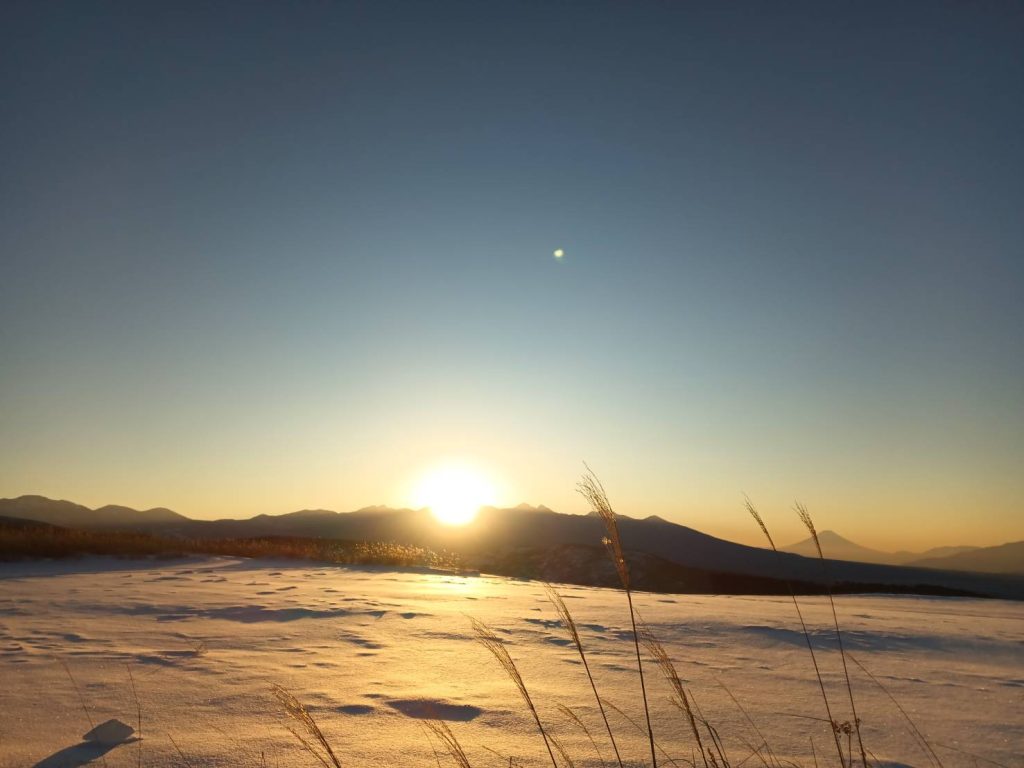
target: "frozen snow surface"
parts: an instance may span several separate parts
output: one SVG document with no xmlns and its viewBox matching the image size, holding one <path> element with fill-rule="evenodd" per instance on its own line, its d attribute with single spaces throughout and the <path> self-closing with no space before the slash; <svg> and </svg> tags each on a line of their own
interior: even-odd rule
<svg viewBox="0 0 1024 768">
<path fill-rule="evenodd" d="M 270 686 L 280 683 L 309 708 L 345 766 L 437 766 L 424 718 L 444 718 L 476 766 L 540 766 L 551 763 L 515 688 L 485 648 L 474 642 L 469 616 L 487 622 L 506 643 L 546 723 L 580 766 L 608 765 L 614 758 L 578 657 L 538 583 L 428 572 L 394 571 L 231 559 L 119 561 L 93 560 L 0 564 L 0 768 L 139 765 L 150 766 L 316 766 L 289 733 Z M 1024 766 L 1024 603 L 899 596 L 844 596 L 836 599 L 846 650 L 868 669 L 913 718 L 945 766 Z M 803 635 L 790 598 L 639 594 L 635 602 L 641 615 L 668 651 L 706 718 L 716 725 L 733 765 L 762 765 L 750 751 L 761 739 L 726 691 L 736 698 L 777 755 L 805 766 L 836 764 L 835 749 Z M 579 626 L 600 691 L 621 712 L 608 713 L 628 765 L 650 764 L 646 737 L 625 718 L 644 721 L 625 597 L 617 591 L 566 586 L 560 589 Z M 888 695 L 851 663 L 851 675 L 866 746 L 879 766 L 932 766 Z M 800 598 L 836 719 L 852 718 L 827 599 Z M 660 764 L 690 764 L 696 747 L 655 665 L 646 669 Z M 81 734 L 113 718 L 131 726 L 138 736 L 115 744 L 81 740 Z M 597 744 L 559 710 L 559 704 L 573 708 Z M 140 725 L 128 669 L 133 675 L 142 717 Z"/>
</svg>

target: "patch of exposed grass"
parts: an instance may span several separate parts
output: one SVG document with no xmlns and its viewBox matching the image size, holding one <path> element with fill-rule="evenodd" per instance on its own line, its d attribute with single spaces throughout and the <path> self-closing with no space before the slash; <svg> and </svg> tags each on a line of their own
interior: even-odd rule
<svg viewBox="0 0 1024 768">
<path fill-rule="evenodd" d="M 213 539 L 195 538 L 177 538 L 140 532 L 74 529 L 47 525 L 11 525 L 0 522 L 0 560 L 13 560 L 47 558 L 64 558 L 87 555 L 122 557 L 177 557 L 189 555 L 207 555 L 258 558 L 279 558 L 327 562 L 348 565 L 373 565 L 403 567 L 432 567 L 457 570 L 463 566 L 457 555 L 404 544 L 281 536 Z"/>
</svg>

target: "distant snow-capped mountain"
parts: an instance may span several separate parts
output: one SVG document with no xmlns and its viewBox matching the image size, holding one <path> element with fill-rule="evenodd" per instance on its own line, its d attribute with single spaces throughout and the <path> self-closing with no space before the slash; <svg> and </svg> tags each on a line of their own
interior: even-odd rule
<svg viewBox="0 0 1024 768">
<path fill-rule="evenodd" d="M 924 559 L 944 558 L 978 549 L 970 546 L 951 546 L 939 547 L 920 552 L 901 551 L 895 552 L 887 552 L 862 546 L 830 530 L 818 532 L 818 536 L 824 556 L 831 559 L 868 563 L 896 565 L 908 565 Z M 783 551 L 799 554 L 808 557 L 817 557 L 817 549 L 813 538 L 810 537 L 797 543 L 782 547 Z"/>
</svg>

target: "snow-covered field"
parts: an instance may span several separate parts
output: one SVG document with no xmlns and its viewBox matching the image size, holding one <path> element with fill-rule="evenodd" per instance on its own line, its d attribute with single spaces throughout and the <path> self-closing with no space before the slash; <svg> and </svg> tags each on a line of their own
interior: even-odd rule
<svg viewBox="0 0 1024 768">
<path fill-rule="evenodd" d="M 0 565 L 0 768 L 95 765 L 136 766 L 140 742 L 122 743 L 97 758 L 98 749 L 78 744 L 90 724 L 60 659 L 67 663 L 95 724 L 113 717 L 138 727 L 128 668 L 132 670 L 142 710 L 142 765 L 184 766 L 171 737 L 192 766 L 313 766 L 287 731 L 270 685 L 280 683 L 309 705 L 345 766 L 436 766 L 422 716 L 446 717 L 476 767 L 551 764 L 514 687 L 469 629 L 469 616 L 488 622 L 505 641 L 546 721 L 580 766 L 602 765 L 587 737 L 557 709 L 559 703 L 572 707 L 590 728 L 606 762 L 612 758 L 583 670 L 539 584 L 494 578 L 227 559 L 131 562 L 96 560 Z M 836 599 L 847 649 L 875 675 L 914 718 L 946 766 L 1024 765 L 1024 604 L 969 599 L 855 596 Z M 740 764 L 758 738 L 720 684 L 739 700 L 777 753 L 812 766 L 811 739 L 820 765 L 836 761 L 818 690 L 803 636 L 789 598 L 641 595 L 636 604 L 690 686 L 706 717 L 718 726 L 733 764 Z M 624 597 L 615 591 L 567 587 L 561 590 L 579 625 L 603 696 L 639 722 L 643 719 Z M 868 749 L 882 762 L 930 766 L 889 698 L 854 667 L 854 689 Z M 802 599 L 838 719 L 850 717 L 826 600 Z M 668 703 L 669 689 L 652 664 L 648 669 L 656 736 L 667 754 L 689 761 L 694 747 L 680 716 Z M 638 766 L 646 755 L 646 737 L 614 711 L 610 716 L 623 752 Z"/>
</svg>

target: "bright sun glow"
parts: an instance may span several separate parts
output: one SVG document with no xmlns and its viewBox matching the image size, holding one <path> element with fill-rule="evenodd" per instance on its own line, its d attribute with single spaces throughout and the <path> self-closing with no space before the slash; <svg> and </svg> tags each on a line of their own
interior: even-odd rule
<svg viewBox="0 0 1024 768">
<path fill-rule="evenodd" d="M 494 502 L 494 488 L 484 474 L 474 468 L 463 465 L 447 465 L 428 472 L 419 483 L 415 495 L 417 506 L 426 506 L 441 523 L 453 526 L 466 525 L 474 519 L 480 507 Z"/>
</svg>

